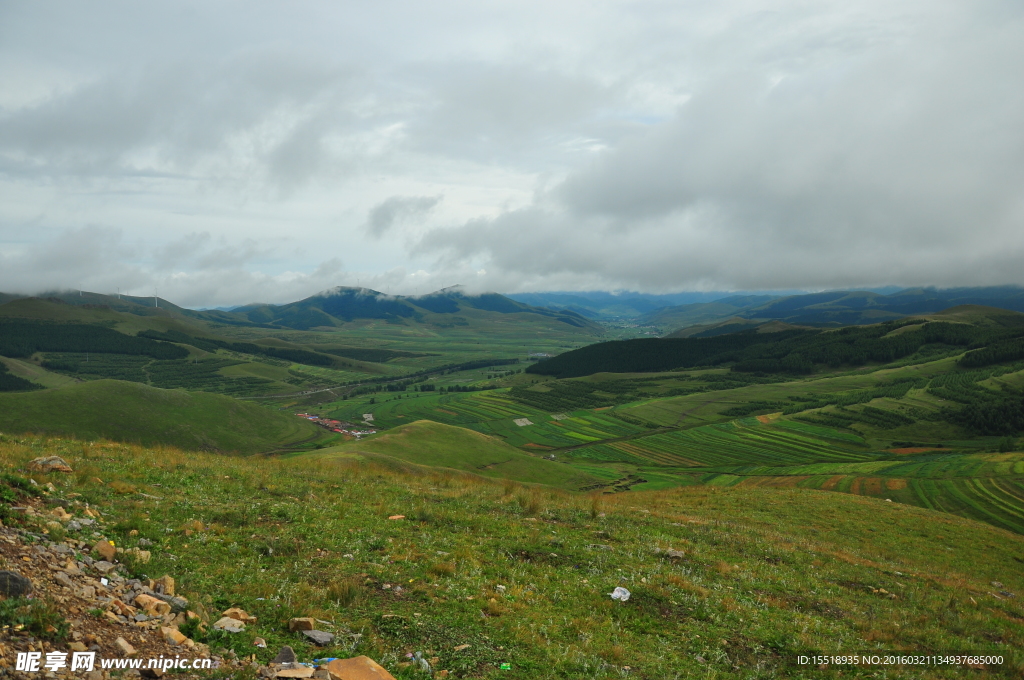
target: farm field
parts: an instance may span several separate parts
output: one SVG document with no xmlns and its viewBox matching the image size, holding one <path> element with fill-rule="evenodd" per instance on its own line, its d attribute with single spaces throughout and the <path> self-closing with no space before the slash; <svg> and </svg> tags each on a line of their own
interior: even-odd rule
<svg viewBox="0 0 1024 680">
<path fill-rule="evenodd" d="M 651 435 L 622 442 L 609 443 L 602 446 L 661 465 L 683 467 L 706 467 L 747 463 L 760 463 L 786 465 L 812 461 L 864 461 L 872 458 L 871 454 L 838 446 L 839 436 L 830 441 L 786 428 L 778 428 L 763 424 L 753 417 L 740 420 Z M 588 447 L 572 452 L 575 457 L 587 457 Z"/>
<path fill-rule="evenodd" d="M 798 466 L 748 466 L 710 471 L 700 477 L 700 483 L 731 487 L 763 487 L 816 489 L 876 497 L 942 511 L 986 522 L 1019 533 L 1024 533 L 1024 453 L 959 454 L 935 453 L 914 455 L 912 460 L 891 460 L 846 464 L 822 463 Z"/>
<path fill-rule="evenodd" d="M 417 421 L 392 429 L 377 437 L 358 442 L 351 442 L 314 454 L 315 458 L 325 457 L 330 458 L 364 454 L 376 454 L 419 465 L 465 471 L 486 477 L 509 479 L 524 483 L 543 484 L 570 490 L 577 490 L 601 483 L 600 479 L 577 468 L 525 454 L 496 438 L 465 429 L 428 421 Z"/>
<path fill-rule="evenodd" d="M 498 436 L 513 446 L 538 450 L 563 448 L 613 438 L 641 434 L 645 429 L 602 413 L 587 410 L 552 414 L 509 400 L 499 390 L 473 393 L 438 394 L 430 393 L 412 393 L 377 404 L 348 405 L 330 412 L 331 417 L 358 422 L 364 413 L 373 413 L 375 425 L 389 427 L 421 419 L 465 427 L 487 434 Z M 515 421 L 525 419 L 531 424 L 518 426 Z"/>
</svg>

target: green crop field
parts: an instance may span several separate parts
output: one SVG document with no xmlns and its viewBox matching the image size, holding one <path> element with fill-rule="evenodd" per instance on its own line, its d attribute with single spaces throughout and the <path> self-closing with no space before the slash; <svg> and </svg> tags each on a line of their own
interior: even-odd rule
<svg viewBox="0 0 1024 680">
<path fill-rule="evenodd" d="M 861 461 L 872 457 L 862 452 L 840 447 L 838 434 L 831 441 L 787 428 L 778 428 L 762 424 L 757 419 L 749 418 L 737 421 L 645 436 L 627 441 L 602 445 L 659 465 L 674 466 L 707 467 L 745 463 L 764 463 L 788 465 L 812 461 Z"/>
<path fill-rule="evenodd" d="M 574 490 L 600 483 L 599 479 L 577 468 L 528 455 L 498 439 L 465 429 L 428 421 L 416 421 L 391 430 L 377 437 L 359 442 L 353 442 L 317 453 L 317 457 L 347 456 L 366 453 L 377 454 L 424 466 L 439 467 L 470 472 L 487 477 L 499 477 L 526 483 L 536 483 Z"/>
<path fill-rule="evenodd" d="M 765 486 L 816 489 L 871 496 L 943 511 L 987 522 L 1017 532 L 1024 532 L 1024 453 L 960 454 L 915 454 L 912 460 L 882 460 L 858 463 L 819 463 L 790 466 L 740 466 L 704 473 L 701 482 L 718 486 Z"/>
</svg>

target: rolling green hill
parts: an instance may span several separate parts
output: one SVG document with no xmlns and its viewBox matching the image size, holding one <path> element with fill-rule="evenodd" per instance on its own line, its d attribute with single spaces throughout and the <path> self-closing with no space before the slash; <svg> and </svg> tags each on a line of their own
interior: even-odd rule
<svg viewBox="0 0 1024 680">
<path fill-rule="evenodd" d="M 531 373 L 561 377 L 576 377 L 601 372 L 646 372 L 730 364 L 734 372 L 809 374 L 822 370 L 861 366 L 870 363 L 887 363 L 910 356 L 927 346 L 957 353 L 969 348 L 971 352 L 962 360 L 963 365 L 978 366 L 1024 358 L 1024 327 L 1004 323 L 986 324 L 905 319 L 867 326 L 851 326 L 827 331 L 794 329 L 763 333 L 740 326 L 739 332 L 705 336 L 626 340 L 592 344 L 541 362 L 526 369 Z M 1004 311 L 999 317 L 1013 320 L 1023 316 Z"/>
<path fill-rule="evenodd" d="M 363 441 L 353 442 L 334 449 L 326 449 L 317 456 L 359 453 L 379 454 L 419 465 L 467 471 L 487 477 L 504 478 L 526 483 L 542 484 L 569 489 L 577 489 L 603 481 L 575 468 L 529 455 L 493 437 L 462 428 L 424 420 L 410 423 Z"/>
<path fill-rule="evenodd" d="M 267 664 L 283 645 L 292 645 L 300 661 L 367 654 L 403 680 L 428 676 L 407 664 L 409 653 L 420 651 L 451 678 L 555 680 L 822 678 L 881 677 L 894 679 L 1019 678 L 1024 671 L 1023 537 L 973 520 L 879 499 L 801 489 L 700 487 L 593 497 L 437 471 L 411 473 L 343 458 L 252 459 L 131 446 L 7 437 L 0 440 L 1 490 L 15 498 L 11 476 L 39 455 L 61 455 L 76 472 L 36 476 L 40 486 L 55 485 L 47 500 L 79 515 L 82 501 L 102 513 L 102 525 L 68 531 L 69 537 L 94 543 L 93 530 L 126 549 L 157 544 L 145 566 L 119 555 L 129 573 L 167 574 L 176 579 L 177 593 L 213 619 L 229 607 L 240 607 L 254 617 L 240 634 L 182 625 L 195 641 Z M 1003 662 L 973 669 L 962 663 L 831 668 L 798 665 L 797 655 L 887 654 L 911 655 L 970 654 L 1001 657 Z M 314 617 L 338 635 L 332 646 L 318 648 L 288 626 L 296 616 Z M 42 535 L 53 515 L 8 512 L 3 522 Z M 254 677 L 252 670 L 227 667 L 222 677 Z M 631 591 L 624 603 L 608 597 L 617 586 Z M 105 639 L 120 631 L 104 622 Z"/>
<path fill-rule="evenodd" d="M 135 383 L 111 380 L 98 380 L 59 388 L 25 393 L 0 393 L 0 432 L 13 433 L 27 432 L 84 439 L 104 438 L 119 441 L 230 453 L 253 453 L 277 450 L 316 440 L 321 437 L 322 430 L 299 418 L 220 395 L 179 390 L 163 390 Z"/>
</svg>

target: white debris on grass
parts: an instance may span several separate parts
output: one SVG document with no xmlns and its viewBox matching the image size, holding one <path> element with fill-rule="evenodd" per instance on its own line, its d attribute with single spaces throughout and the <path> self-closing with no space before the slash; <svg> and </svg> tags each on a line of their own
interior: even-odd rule
<svg viewBox="0 0 1024 680">
<path fill-rule="evenodd" d="M 527 418 L 519 418 L 517 419 L 513 419 L 513 421 L 516 425 L 521 427 L 530 425 L 534 424 Z"/>
<path fill-rule="evenodd" d="M 625 588 L 621 587 L 616 587 L 612 593 L 610 593 L 610 597 L 614 600 L 625 602 L 629 599 L 631 594 L 629 590 Z"/>
</svg>

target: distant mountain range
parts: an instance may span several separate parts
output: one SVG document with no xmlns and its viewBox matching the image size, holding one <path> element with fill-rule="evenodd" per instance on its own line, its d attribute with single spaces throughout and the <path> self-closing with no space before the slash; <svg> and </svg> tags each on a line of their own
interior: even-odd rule
<svg viewBox="0 0 1024 680">
<path fill-rule="evenodd" d="M 756 296 L 763 301 L 805 294 L 804 290 L 776 290 L 778 291 L 686 292 L 667 294 L 651 294 L 631 292 L 616 292 L 600 291 L 521 293 L 507 294 L 509 298 L 534 306 L 556 309 L 568 309 L 588 318 L 604 320 L 623 319 L 636 319 L 667 308 L 721 302 L 726 299 Z M 892 286 L 866 289 L 871 292 L 885 295 L 898 292 L 901 288 Z"/>
<path fill-rule="evenodd" d="M 692 329 L 698 325 L 709 325 L 702 333 L 716 334 L 710 326 L 728 321 L 738 330 L 755 322 L 775 321 L 798 326 L 838 326 L 876 323 L 909 315 L 932 314 L 960 305 L 978 305 L 1024 312 L 1024 288 L 1012 286 L 942 289 L 928 288 L 906 289 L 889 294 L 881 294 L 869 291 L 836 291 L 780 297 L 768 296 L 733 296 L 707 303 L 696 303 L 659 309 L 639 317 L 638 322 L 658 326 L 665 330 Z"/>
<path fill-rule="evenodd" d="M 470 295 L 455 287 L 420 296 L 394 296 L 365 288 L 335 287 L 299 301 L 280 305 L 254 304 L 225 309 L 192 310 L 180 307 L 161 298 L 106 295 L 81 291 L 67 291 L 44 293 L 37 297 L 53 299 L 72 305 L 92 305 L 140 315 L 177 315 L 220 324 L 303 330 L 325 327 L 337 327 L 359 320 L 377 320 L 396 325 L 427 324 L 442 328 L 468 326 L 484 321 L 492 321 L 510 315 L 522 322 L 556 323 L 560 329 L 576 329 L 590 333 L 601 333 L 601 327 L 583 316 L 570 310 L 531 306 L 496 293 Z M 0 305 L 26 296 L 0 293 Z"/>
<path fill-rule="evenodd" d="M 837 291 L 789 295 L 774 293 L 713 293 L 697 292 L 660 295 L 633 293 L 589 292 L 575 293 L 467 294 L 458 286 L 419 296 L 390 295 L 366 288 L 335 287 L 299 301 L 277 305 L 257 303 L 235 307 L 199 310 L 186 309 L 161 298 L 65 291 L 38 295 L 74 305 L 94 305 L 139 315 L 177 315 L 220 324 L 303 330 L 342 326 L 355 322 L 373 320 L 400 325 L 428 324 L 440 328 L 467 326 L 510 318 L 533 323 L 556 323 L 558 328 L 600 334 L 603 329 L 597 321 L 626 318 L 637 324 L 656 326 L 666 333 L 686 329 L 681 335 L 714 335 L 772 321 L 797 326 L 835 326 L 869 324 L 914 314 L 932 314 L 954 306 L 979 305 L 1024 312 L 1024 288 L 1012 286 L 939 289 L 928 288 L 870 291 Z M 0 304 L 28 296 L 0 293 Z"/>
<path fill-rule="evenodd" d="M 562 292 L 518 293 L 506 295 L 512 299 L 532 306 L 571 310 L 587 318 L 609 320 L 619 318 L 632 319 L 666 308 L 692 304 L 710 303 L 720 299 L 743 294 L 734 292 L 685 292 L 670 294 L 651 294 L 628 292 L 586 291 L 588 292 Z M 776 291 L 764 299 L 771 299 L 804 291 Z"/>
</svg>

